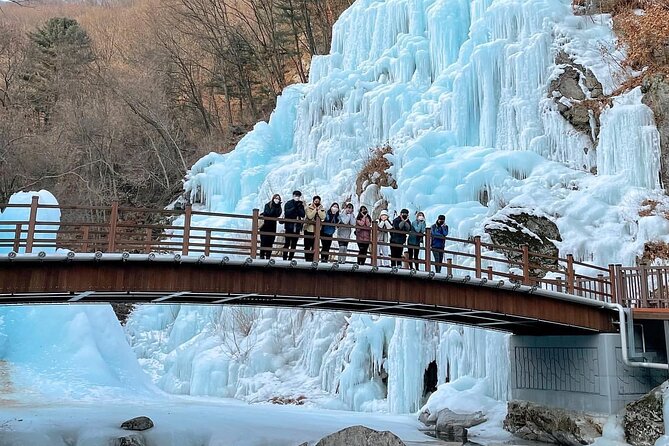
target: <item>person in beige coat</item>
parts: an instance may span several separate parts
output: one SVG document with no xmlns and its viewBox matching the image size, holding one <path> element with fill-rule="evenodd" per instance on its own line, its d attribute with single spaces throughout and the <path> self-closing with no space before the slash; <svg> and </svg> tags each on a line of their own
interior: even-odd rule
<svg viewBox="0 0 669 446">
<path fill-rule="evenodd" d="M 305 212 L 306 214 L 304 228 L 304 238 L 305 260 L 311 262 L 314 260 L 314 253 L 308 251 L 313 251 L 314 247 L 314 243 L 315 223 L 317 218 L 323 221 L 326 215 L 324 207 L 322 205 L 320 196 L 314 196 L 311 203 L 307 206 Z"/>
</svg>

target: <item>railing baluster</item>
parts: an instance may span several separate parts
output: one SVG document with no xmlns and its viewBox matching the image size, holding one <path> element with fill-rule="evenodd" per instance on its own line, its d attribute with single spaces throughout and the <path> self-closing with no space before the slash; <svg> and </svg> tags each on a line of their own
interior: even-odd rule
<svg viewBox="0 0 669 446">
<path fill-rule="evenodd" d="M 597 276 L 598 282 L 598 286 L 599 300 L 603 301 L 607 300 L 605 298 L 604 279 L 604 275 L 602 274 L 598 274 Z"/>
<path fill-rule="evenodd" d="M 573 295 L 574 293 L 575 277 L 573 261 L 573 255 L 568 253 L 566 257 L 567 259 L 567 274 L 566 278 L 567 284 L 567 293 Z"/>
<path fill-rule="evenodd" d="M 641 303 L 642 308 L 648 308 L 649 306 L 648 301 L 649 297 L 648 280 L 648 275 L 647 264 L 643 261 L 639 266 L 640 293 Z"/>
<path fill-rule="evenodd" d="M 207 229 L 205 234 L 205 238 L 204 255 L 209 257 L 210 253 L 211 241 L 211 229 Z"/>
<path fill-rule="evenodd" d="M 108 241 L 107 252 L 114 252 L 116 248 L 116 236 L 118 220 L 118 201 L 114 200 L 112 203 L 109 222 L 109 226 Z"/>
<path fill-rule="evenodd" d="M 372 222 L 372 227 L 370 244 L 371 250 L 371 262 L 372 266 L 378 266 L 378 225 L 374 222 Z"/>
<path fill-rule="evenodd" d="M 149 254 L 151 251 L 152 233 L 152 229 L 150 228 L 146 228 L 145 231 L 145 253 Z"/>
<path fill-rule="evenodd" d="M 488 266 L 487 269 L 487 276 L 488 280 L 492 280 L 493 278 L 493 268 L 492 266 Z"/>
<path fill-rule="evenodd" d="M 430 273 L 431 269 L 431 245 L 432 239 L 431 228 L 427 228 L 425 235 L 425 271 Z"/>
<path fill-rule="evenodd" d="M 475 272 L 476 278 L 481 278 L 482 274 L 481 243 L 481 236 L 474 236 L 475 252 Z"/>
<path fill-rule="evenodd" d="M 22 232 L 22 224 L 18 223 L 20 224 L 16 224 L 15 232 L 14 236 L 13 249 L 14 252 L 18 253 L 20 248 L 20 244 Z"/>
<path fill-rule="evenodd" d="M 320 218 L 317 213 L 315 217 L 314 228 L 314 232 L 313 255 L 313 261 L 320 262 L 320 235 L 322 223 Z"/>
<path fill-rule="evenodd" d="M 189 243 L 190 235 L 192 215 L 192 206 L 189 202 L 185 207 L 184 224 L 183 228 L 182 245 L 182 256 L 188 256 L 189 252 Z M 256 209 L 254 210 L 254 221 L 257 227 Z M 252 255 L 252 258 L 255 258 L 255 255 Z M 255 249 L 252 253 L 255 254 Z"/>
<path fill-rule="evenodd" d="M 39 198 L 38 196 L 32 196 L 30 210 L 29 222 L 28 227 L 28 232 L 26 242 L 25 253 L 32 253 L 33 246 L 34 242 L 36 222 L 37 218 L 37 214 Z"/>
<path fill-rule="evenodd" d="M 89 230 L 89 226 L 85 225 L 84 225 L 82 229 L 82 244 L 81 251 L 85 254 L 88 250 Z"/>
<path fill-rule="evenodd" d="M 526 286 L 531 284 L 530 276 L 529 259 L 529 246 L 526 244 L 521 245 L 522 251 L 522 260 L 523 278 L 523 282 Z"/>
<path fill-rule="evenodd" d="M 453 274 L 453 263 L 452 258 L 448 258 L 446 261 L 447 275 L 452 276 Z"/>
</svg>

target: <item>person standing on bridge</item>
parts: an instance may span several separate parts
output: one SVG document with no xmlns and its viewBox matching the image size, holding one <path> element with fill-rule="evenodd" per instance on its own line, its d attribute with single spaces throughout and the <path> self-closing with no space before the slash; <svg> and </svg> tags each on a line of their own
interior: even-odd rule
<svg viewBox="0 0 669 446">
<path fill-rule="evenodd" d="M 299 235 L 302 230 L 302 224 L 294 222 L 284 222 L 285 232 L 285 239 L 283 251 L 283 260 L 293 259 L 299 238 Z M 297 190 L 293 192 L 293 198 L 286 203 L 284 209 L 284 218 L 290 220 L 300 220 L 305 218 L 305 210 L 301 192 Z"/>
<path fill-rule="evenodd" d="M 436 273 L 441 273 L 441 265 L 443 261 L 445 245 L 445 237 L 447 237 L 449 229 L 445 222 L 445 215 L 439 215 L 435 224 L 431 225 L 431 248 L 435 264 L 435 269 Z"/>
<path fill-rule="evenodd" d="M 426 228 L 425 217 L 423 212 L 419 211 L 416 215 L 416 219 L 411 223 L 411 231 L 408 238 L 407 245 L 408 245 L 409 263 L 410 268 L 418 270 L 420 269 L 419 259 L 420 249 L 420 245 L 422 244 Z"/>
<path fill-rule="evenodd" d="M 391 266 L 402 267 L 402 255 L 404 250 L 404 246 L 407 241 L 407 236 L 411 230 L 411 222 L 409 218 L 409 213 L 408 209 L 402 209 L 399 216 L 394 219 L 391 227 L 395 230 L 391 233 L 390 239 L 391 247 L 390 245 L 391 257 Z"/>
<path fill-rule="evenodd" d="M 347 258 L 348 241 L 351 235 L 351 229 L 356 223 L 356 217 L 354 213 L 354 208 L 352 203 L 347 203 L 343 211 L 340 216 L 340 224 L 346 226 L 340 226 L 337 231 L 339 257 L 338 258 L 339 263 L 345 263 Z"/>
<path fill-rule="evenodd" d="M 389 215 L 387 210 L 382 210 L 377 224 L 379 230 L 377 239 L 378 245 L 379 266 L 389 266 L 390 262 L 387 260 L 390 254 L 390 250 L 388 245 L 390 237 L 389 231 L 393 229 L 392 224 L 389 219 Z"/>
<path fill-rule="evenodd" d="M 320 235 L 324 238 L 321 238 L 321 244 L 322 248 L 321 253 L 321 261 L 327 263 L 329 258 L 331 245 L 332 245 L 332 238 L 337 229 L 336 225 L 341 223 L 339 205 L 335 201 L 326 213 L 321 230 Z"/>
<path fill-rule="evenodd" d="M 365 206 L 361 206 L 356 218 L 356 228 L 355 230 L 356 240 L 358 247 L 358 257 L 357 261 L 358 265 L 363 265 L 365 264 L 371 239 L 372 227 L 372 221 Z"/>
<path fill-rule="evenodd" d="M 306 215 L 304 229 L 304 238 L 305 260 L 310 262 L 314 262 L 315 227 L 316 219 L 323 221 L 325 218 L 325 211 L 322 205 L 320 196 L 313 196 L 312 202 L 306 207 Z"/>
<path fill-rule="evenodd" d="M 282 211 L 281 202 L 281 198 L 279 194 L 274 194 L 271 201 L 265 204 L 264 209 L 261 216 L 265 218 L 262 225 L 259 229 L 260 233 L 260 259 L 270 259 L 271 257 L 273 245 L 276 237 L 277 225 L 277 220 L 269 220 L 266 218 L 277 218 L 281 216 Z"/>
</svg>

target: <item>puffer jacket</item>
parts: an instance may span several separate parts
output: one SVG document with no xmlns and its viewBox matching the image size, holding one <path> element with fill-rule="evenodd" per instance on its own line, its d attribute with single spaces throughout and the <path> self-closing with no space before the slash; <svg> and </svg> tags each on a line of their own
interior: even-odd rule
<svg viewBox="0 0 669 446">
<path fill-rule="evenodd" d="M 408 238 L 407 244 L 413 246 L 421 246 L 423 239 L 426 229 L 426 225 L 425 221 L 415 220 L 411 226 L 411 231 Z"/>
<path fill-rule="evenodd" d="M 379 242 L 388 243 L 390 237 L 390 233 L 386 231 L 393 230 L 393 226 L 390 220 L 378 220 L 377 223 L 378 228 L 379 228 L 377 240 Z"/>
<path fill-rule="evenodd" d="M 305 232 L 315 233 L 315 225 L 316 217 L 320 218 L 321 222 L 325 219 L 326 213 L 322 205 L 315 207 L 313 203 L 310 203 L 307 207 L 305 212 L 306 214 L 304 228 Z"/>
<path fill-rule="evenodd" d="M 445 238 L 448 234 L 449 230 L 448 225 L 445 224 L 439 227 L 436 223 L 431 226 L 431 234 L 432 238 L 431 247 L 435 249 L 443 250 L 445 246 Z"/>
<path fill-rule="evenodd" d="M 400 217 L 396 217 L 393 222 L 392 226 L 395 231 L 402 231 L 400 232 L 395 232 L 391 233 L 390 242 L 393 244 L 405 244 L 407 240 L 407 235 L 411 230 L 411 224 L 409 220 L 404 220 Z"/>
<path fill-rule="evenodd" d="M 326 213 L 326 218 L 322 221 L 325 223 L 338 224 L 341 222 L 340 217 L 340 212 L 333 214 L 329 209 Z M 328 237 L 332 237 L 336 231 L 337 227 L 323 224 L 321 227 L 321 234 Z"/>
<path fill-rule="evenodd" d="M 369 215 L 365 215 L 362 219 L 357 219 L 356 222 L 356 230 L 355 228 L 356 241 L 362 243 L 371 243 L 371 235 L 372 221 Z"/>
<path fill-rule="evenodd" d="M 346 239 L 350 239 L 352 227 L 356 224 L 356 218 L 354 213 L 347 214 L 345 211 L 340 213 L 340 223 L 344 225 L 349 225 L 347 226 L 343 226 L 338 228 L 338 238 Z"/>
</svg>

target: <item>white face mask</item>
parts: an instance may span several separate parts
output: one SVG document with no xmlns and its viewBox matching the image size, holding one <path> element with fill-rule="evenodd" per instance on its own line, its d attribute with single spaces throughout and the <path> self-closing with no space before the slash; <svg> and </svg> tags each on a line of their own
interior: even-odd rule
<svg viewBox="0 0 669 446">
<path fill-rule="evenodd" d="M 293 196 L 293 200 L 298 201 L 299 201 L 301 197 L 299 196 Z"/>
<path fill-rule="evenodd" d="M 272 200 L 274 201 L 273 202 L 277 204 L 281 203 L 280 202 L 280 199 L 276 198 Z"/>
<path fill-rule="evenodd" d="M 418 216 L 417 220 L 418 219 L 420 221 L 424 221 L 424 216 Z"/>
</svg>

